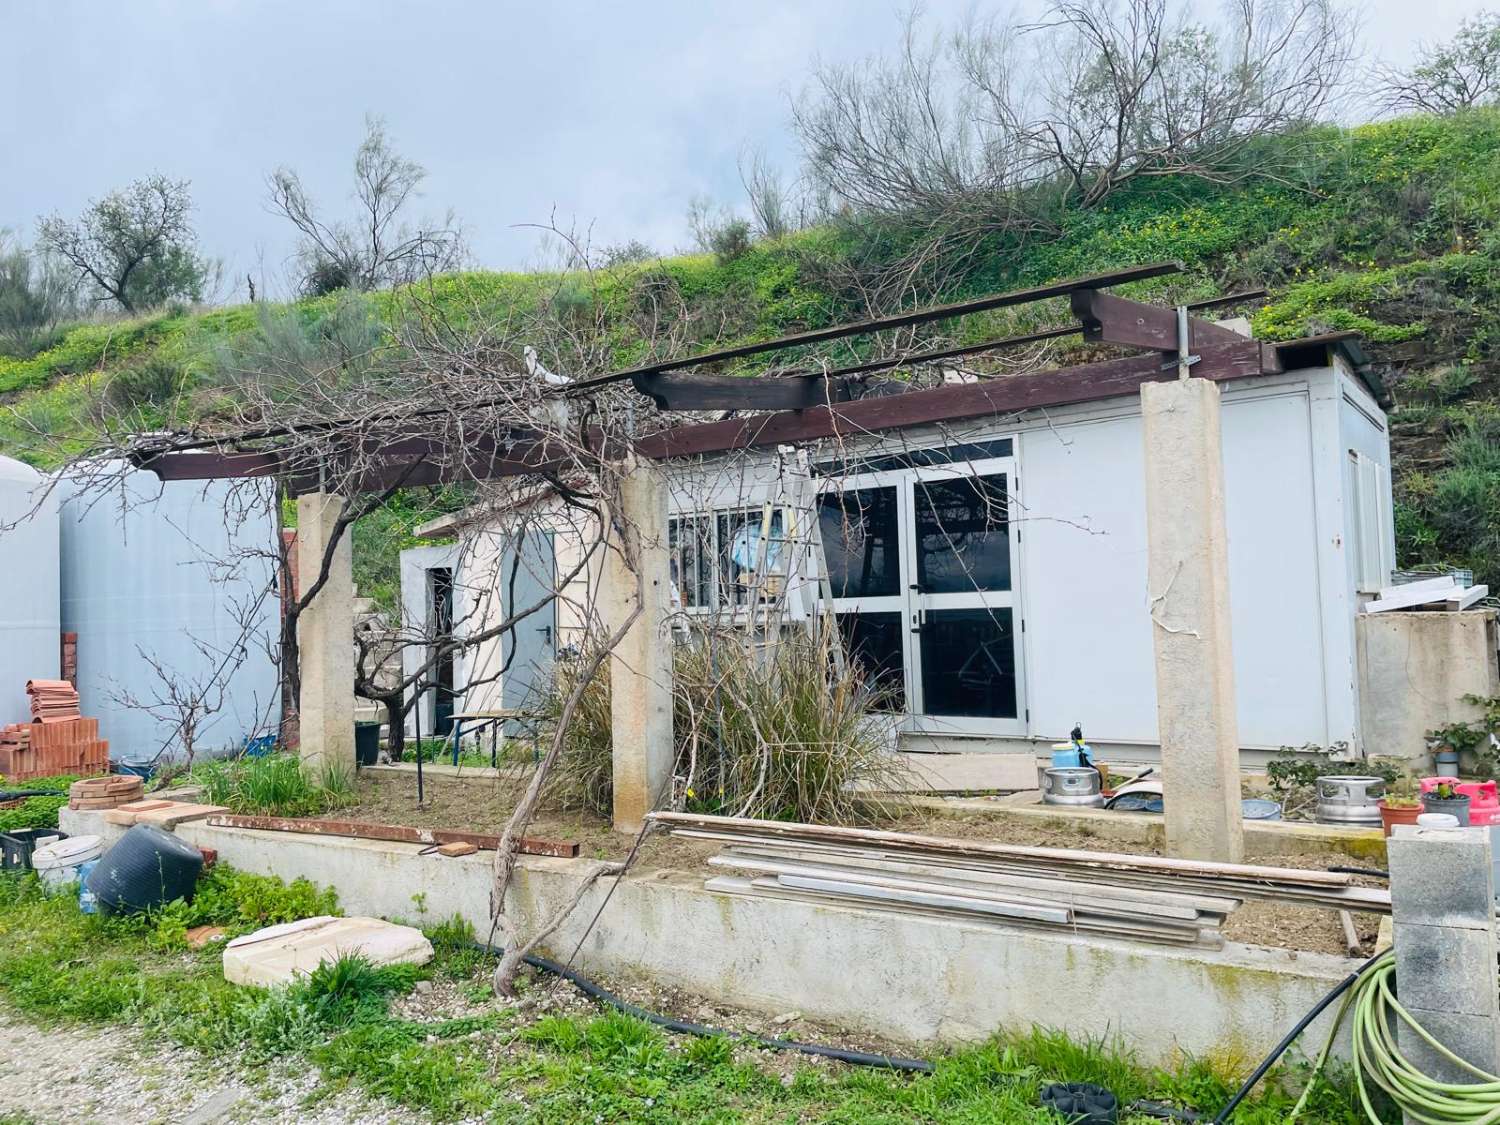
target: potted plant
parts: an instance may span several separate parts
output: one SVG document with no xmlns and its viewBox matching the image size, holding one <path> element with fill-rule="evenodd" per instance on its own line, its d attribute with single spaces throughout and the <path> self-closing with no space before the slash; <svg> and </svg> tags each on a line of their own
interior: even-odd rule
<svg viewBox="0 0 1500 1125">
<path fill-rule="evenodd" d="M 1418 797 L 1416 783 L 1410 773 L 1404 773 L 1392 782 L 1385 795 L 1377 804 L 1380 811 L 1383 833 L 1388 838 L 1397 824 L 1415 824 L 1418 816 L 1424 811 L 1422 802 Z"/>
<path fill-rule="evenodd" d="M 1468 826 L 1471 796 L 1457 791 L 1451 782 L 1443 781 L 1422 795 L 1421 799 L 1424 811 L 1432 813 L 1445 813 L 1455 817 L 1460 826 Z"/>
</svg>

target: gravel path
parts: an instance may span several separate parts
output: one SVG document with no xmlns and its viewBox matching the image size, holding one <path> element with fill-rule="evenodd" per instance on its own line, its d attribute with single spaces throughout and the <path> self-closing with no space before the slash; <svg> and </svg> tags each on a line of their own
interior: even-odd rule
<svg viewBox="0 0 1500 1125">
<path fill-rule="evenodd" d="M 367 1098 L 355 1090 L 319 1091 L 315 1072 L 281 1065 L 250 1071 L 145 1037 L 127 1028 L 69 1027 L 39 1029 L 13 1013 L 0 1010 L 0 1125 L 202 1125 L 249 1122 L 312 1125 L 368 1125 L 412 1121 L 414 1114 Z"/>
</svg>

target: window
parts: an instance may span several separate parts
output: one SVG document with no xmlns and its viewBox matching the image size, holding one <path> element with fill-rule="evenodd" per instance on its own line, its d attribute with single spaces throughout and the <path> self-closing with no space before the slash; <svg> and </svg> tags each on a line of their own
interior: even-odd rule
<svg viewBox="0 0 1500 1125">
<path fill-rule="evenodd" d="M 966 593 L 978 590 L 1006 591 L 1011 588 L 1007 478 L 1002 474 L 936 481 L 916 481 L 914 494 L 917 547 L 917 584 L 922 593 Z"/>
<path fill-rule="evenodd" d="M 895 487 L 884 487 L 825 494 L 820 499 L 820 531 L 833 598 L 845 598 L 893 596 L 900 593 L 897 498 Z"/>
<path fill-rule="evenodd" d="M 683 609 L 705 610 L 749 604 L 759 576 L 773 578 L 785 575 L 788 552 L 785 539 L 783 509 L 760 507 L 674 517 L 669 522 L 669 553 L 675 602 Z"/>
<path fill-rule="evenodd" d="M 1351 449 L 1349 453 L 1347 484 L 1351 560 L 1353 565 L 1356 591 L 1363 593 L 1376 593 L 1391 582 L 1385 564 L 1385 546 L 1389 530 L 1389 508 L 1384 499 L 1383 475 L 1380 464 L 1373 459 Z"/>
</svg>

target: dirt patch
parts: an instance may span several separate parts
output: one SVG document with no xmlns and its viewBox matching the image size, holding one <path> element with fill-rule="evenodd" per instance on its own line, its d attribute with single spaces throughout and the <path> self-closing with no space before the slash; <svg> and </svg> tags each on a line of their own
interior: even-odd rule
<svg viewBox="0 0 1500 1125">
<path fill-rule="evenodd" d="M 418 805 L 415 775 L 365 774 L 358 779 L 358 804 L 329 815 L 334 819 L 499 833 L 528 781 L 520 772 L 497 777 L 435 775 L 424 779 L 424 800 Z M 1161 850 L 1144 844 L 1104 839 L 1086 830 L 1027 824 L 975 814 L 960 817 L 916 810 L 885 827 L 908 833 L 1021 845 L 1155 855 Z M 1228 941 L 1347 956 L 1338 913 L 1314 907 L 1250 901 L 1230 915 L 1223 930 Z M 634 838 L 614 832 L 606 821 L 592 814 L 549 806 L 541 811 L 528 829 L 527 835 L 579 842 L 581 855 L 599 859 L 625 859 Z M 704 871 L 705 860 L 721 849 L 716 842 L 691 840 L 657 833 L 645 840 L 632 869 Z M 1246 863 L 1319 870 L 1352 863 L 1343 853 L 1321 852 L 1296 855 L 1247 855 Z M 1356 913 L 1354 920 L 1366 954 L 1372 950 L 1380 917 Z M 1384 886 L 1380 880 L 1355 878 L 1360 885 Z"/>
</svg>

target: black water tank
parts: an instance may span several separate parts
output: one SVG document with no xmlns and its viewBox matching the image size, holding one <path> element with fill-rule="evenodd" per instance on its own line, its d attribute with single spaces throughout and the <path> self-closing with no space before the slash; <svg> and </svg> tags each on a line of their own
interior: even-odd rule
<svg viewBox="0 0 1500 1125">
<path fill-rule="evenodd" d="M 111 913 L 130 913 L 152 909 L 179 898 L 191 900 L 195 885 L 203 866 L 203 855 L 197 848 L 154 825 L 137 824 L 104 853 L 88 876 L 87 885 L 102 908 Z"/>
</svg>

